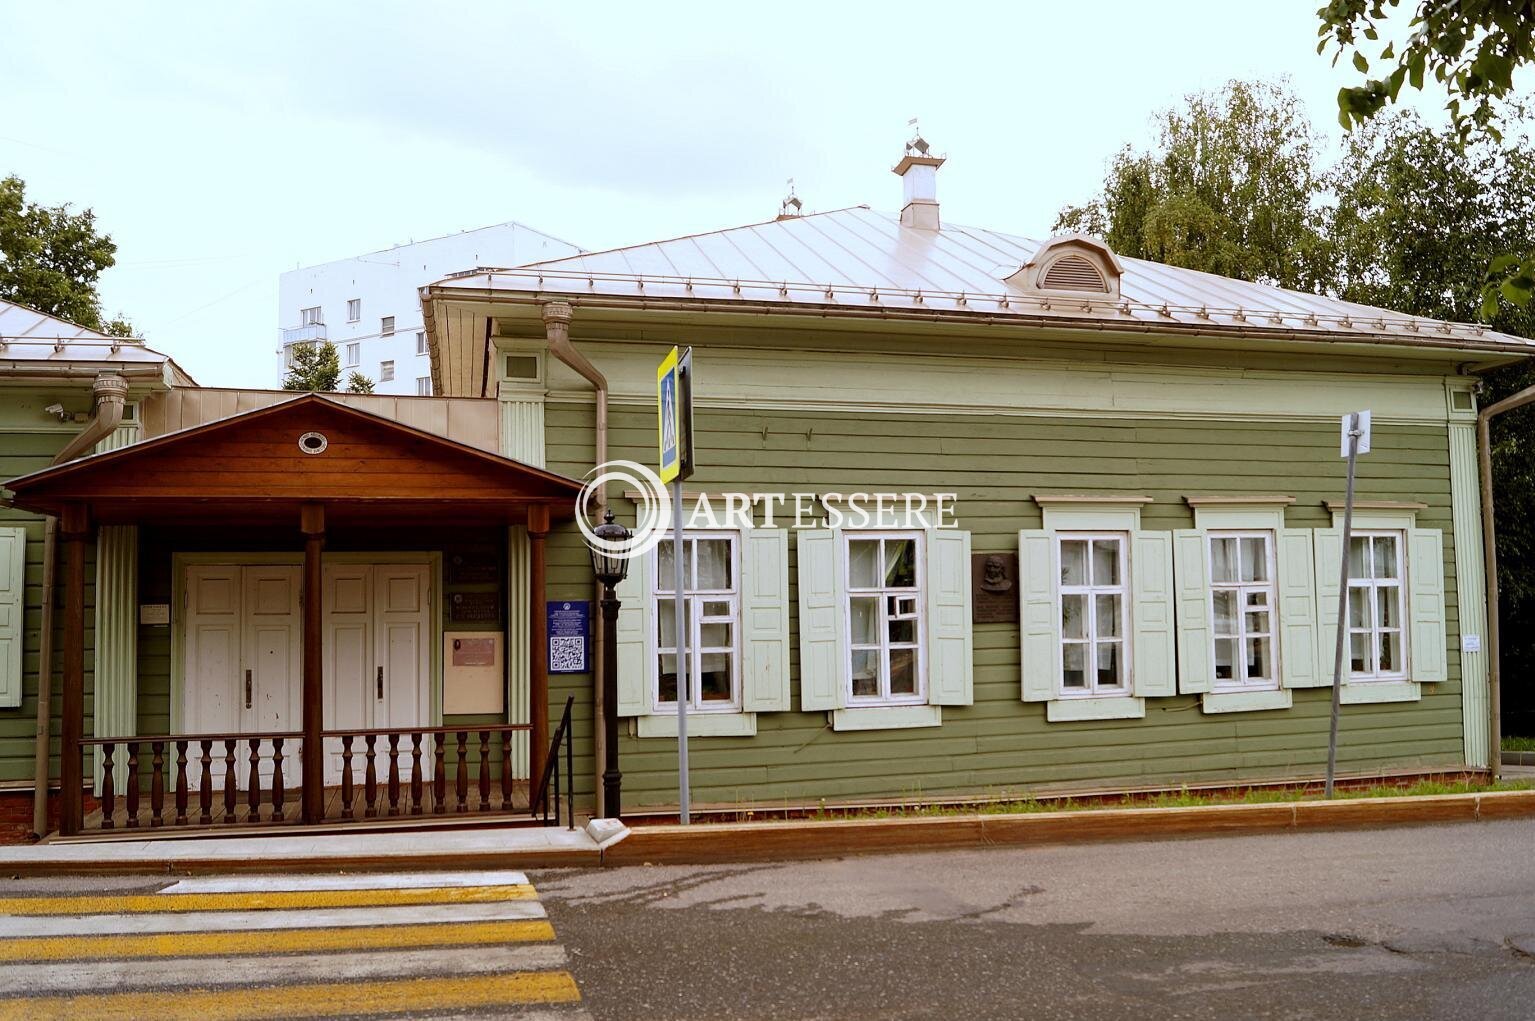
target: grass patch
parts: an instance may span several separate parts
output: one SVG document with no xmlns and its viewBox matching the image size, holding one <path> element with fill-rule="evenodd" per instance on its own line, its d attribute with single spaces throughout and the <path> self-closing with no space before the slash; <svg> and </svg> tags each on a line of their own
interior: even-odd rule
<svg viewBox="0 0 1535 1021">
<path fill-rule="evenodd" d="M 1527 736 L 1506 736 L 1502 738 L 1501 747 L 1503 751 L 1520 752 L 1535 752 L 1535 737 Z"/>
<path fill-rule="evenodd" d="M 809 819 L 824 820 L 938 817 L 969 815 L 994 815 L 1133 808 L 1178 808 L 1241 804 L 1263 804 L 1321 800 L 1322 790 L 1317 786 L 1251 788 L 1244 791 L 1206 792 L 1186 790 L 1108 798 L 1098 797 L 1023 798 L 962 805 L 895 806 L 876 808 L 840 808 L 824 806 L 807 814 Z M 1535 789 L 1535 780 L 1519 779 L 1490 784 L 1471 781 L 1422 780 L 1411 784 L 1379 784 L 1361 787 L 1339 787 L 1334 800 L 1395 797 L 1413 797 Z"/>
</svg>

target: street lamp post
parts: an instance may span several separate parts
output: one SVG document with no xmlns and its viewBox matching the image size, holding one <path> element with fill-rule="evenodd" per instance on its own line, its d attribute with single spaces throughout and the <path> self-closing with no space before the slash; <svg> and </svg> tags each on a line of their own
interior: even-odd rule
<svg viewBox="0 0 1535 1021">
<path fill-rule="evenodd" d="M 603 776 L 602 817 L 615 819 L 620 817 L 621 773 L 618 767 L 617 672 L 618 661 L 616 635 L 620 602 L 615 594 L 615 587 L 628 576 L 629 558 L 591 544 L 590 553 L 594 574 L 603 587 L 601 605 L 604 631 L 603 686 L 606 767 Z M 615 522 L 612 509 L 605 510 L 604 523 L 593 530 L 593 534 L 611 549 L 616 549 L 630 538 L 630 530 Z"/>
</svg>

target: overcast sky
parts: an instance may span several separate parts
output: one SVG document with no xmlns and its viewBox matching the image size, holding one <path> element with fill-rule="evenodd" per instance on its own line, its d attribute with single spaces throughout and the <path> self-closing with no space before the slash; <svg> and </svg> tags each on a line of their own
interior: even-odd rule
<svg viewBox="0 0 1535 1021">
<path fill-rule="evenodd" d="M 950 156 L 937 181 L 945 220 L 1036 236 L 1045 235 L 1059 206 L 1089 198 L 1101 181 L 1106 158 L 1125 142 L 1145 146 L 1154 110 L 1233 77 L 1290 77 L 1318 126 L 1337 136 L 1334 93 L 1350 76 L 1315 54 L 1318 0 L 1099 0 L 1095 2 L 654 4 L 387 3 L 66 5 L 0 0 L 5 42 L 0 49 L 0 172 L 23 176 L 32 200 L 92 207 L 118 245 L 118 264 L 102 278 L 106 312 L 127 314 L 142 335 L 207 385 L 276 386 L 277 372 L 278 274 L 286 269 L 513 219 L 592 250 L 771 219 L 792 176 L 808 211 L 860 204 L 897 209 L 901 183 L 890 173 L 915 115 L 935 149 Z M 1415 100 L 1432 112 L 1442 97 Z"/>
</svg>

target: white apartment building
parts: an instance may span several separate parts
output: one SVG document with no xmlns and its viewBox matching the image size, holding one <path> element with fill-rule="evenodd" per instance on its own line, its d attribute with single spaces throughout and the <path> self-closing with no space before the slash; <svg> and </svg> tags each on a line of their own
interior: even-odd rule
<svg viewBox="0 0 1535 1021">
<path fill-rule="evenodd" d="M 488 266 L 505 267 L 581 254 L 578 247 L 513 221 L 284 272 L 279 279 L 279 380 L 291 363 L 293 345 L 328 340 L 336 346 L 342 367 L 342 384 L 354 370 L 373 380 L 376 393 L 419 395 L 431 394 L 430 368 L 417 288 L 457 272 Z"/>
</svg>

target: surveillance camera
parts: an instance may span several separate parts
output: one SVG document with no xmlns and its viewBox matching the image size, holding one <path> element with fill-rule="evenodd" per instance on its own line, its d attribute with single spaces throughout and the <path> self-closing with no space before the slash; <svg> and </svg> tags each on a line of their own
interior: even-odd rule
<svg viewBox="0 0 1535 1021">
<path fill-rule="evenodd" d="M 63 417 L 65 412 L 63 405 L 59 403 L 55 403 L 45 407 L 44 411 L 48 414 Z"/>
</svg>

